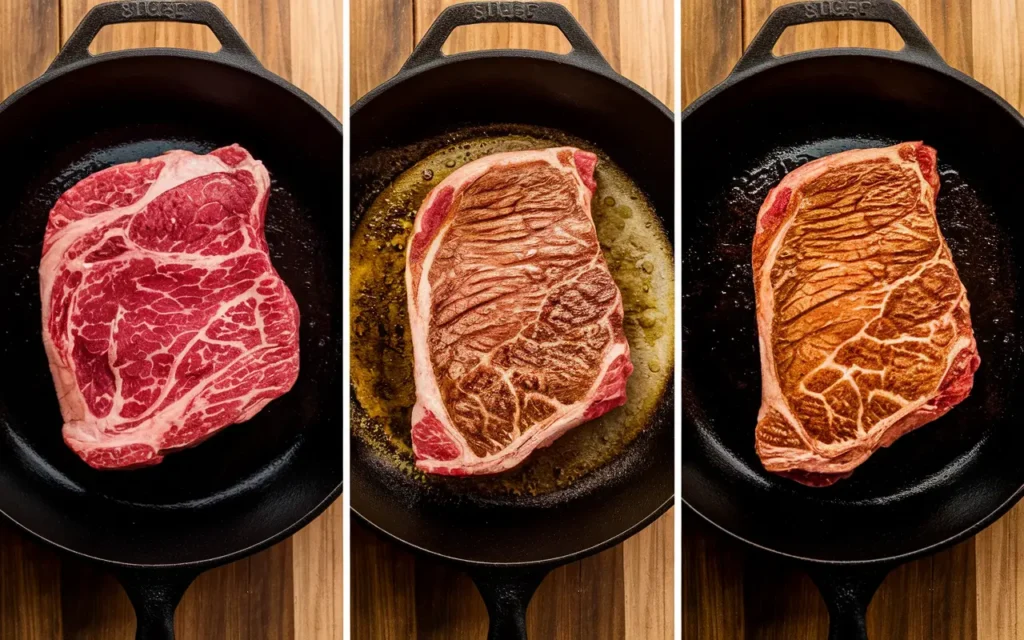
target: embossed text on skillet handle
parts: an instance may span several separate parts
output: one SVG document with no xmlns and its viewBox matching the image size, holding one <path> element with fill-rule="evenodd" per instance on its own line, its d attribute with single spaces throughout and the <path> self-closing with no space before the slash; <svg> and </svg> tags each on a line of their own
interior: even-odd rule
<svg viewBox="0 0 1024 640">
<path fill-rule="evenodd" d="M 511 21 L 532 21 L 538 13 L 538 3 L 532 2 L 508 2 L 492 1 L 473 4 L 473 17 L 478 22 L 486 22 L 506 20 Z"/>
</svg>

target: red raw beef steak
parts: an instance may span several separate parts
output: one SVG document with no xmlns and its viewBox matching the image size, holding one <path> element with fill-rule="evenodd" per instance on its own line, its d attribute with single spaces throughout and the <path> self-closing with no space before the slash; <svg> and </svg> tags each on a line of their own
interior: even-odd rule
<svg viewBox="0 0 1024 640">
<path fill-rule="evenodd" d="M 236 144 L 202 155 L 176 150 L 151 159 L 114 166 L 87 177 L 62 195 L 51 211 L 45 235 L 40 273 L 44 343 L 62 411 L 64 440 L 87 464 L 98 469 L 125 469 L 160 463 L 165 454 L 198 444 L 226 426 L 248 420 L 295 383 L 299 366 L 299 310 L 290 292 L 270 262 L 263 224 L 271 184 L 265 166 Z"/>
</svg>

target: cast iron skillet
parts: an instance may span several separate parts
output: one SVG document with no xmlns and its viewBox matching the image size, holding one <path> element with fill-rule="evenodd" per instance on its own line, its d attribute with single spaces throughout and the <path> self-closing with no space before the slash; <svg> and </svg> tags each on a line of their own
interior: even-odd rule
<svg viewBox="0 0 1024 640">
<path fill-rule="evenodd" d="M 202 570 L 243 557 L 288 536 L 316 516 L 340 494 L 342 483 L 343 414 L 335 399 L 343 392 L 341 326 L 343 315 L 341 225 L 342 134 L 339 123 L 308 96 L 264 69 L 222 13 L 210 3 L 178 3 L 110 3 L 91 10 L 44 75 L 0 104 L 0 146 L 15 153 L 17 162 L 7 163 L 0 191 L 0 328 L 0 359 L 14 369 L 0 392 L 0 513 L 36 538 L 76 556 L 101 563 L 117 573 L 137 611 L 139 638 L 172 638 L 174 609 L 186 588 Z M 58 196 L 77 181 L 100 168 L 180 148 L 203 152 L 236 141 L 268 166 L 273 182 L 266 221 L 273 262 L 295 296 L 302 316 L 300 377 L 294 388 L 244 425 L 235 425 L 195 449 L 171 455 L 160 465 L 139 471 L 97 472 L 88 467 L 62 443 L 60 414 L 42 343 L 37 271 L 48 212 Z M 126 21 L 167 19 L 203 24 L 212 30 L 224 47 L 217 53 L 156 49 L 89 56 L 87 47 L 102 26 Z M 174 6 L 173 15 L 145 16 L 145 7 Z"/>
<path fill-rule="evenodd" d="M 671 238 L 673 226 L 673 120 L 670 112 L 650 95 L 614 72 L 570 13 L 555 3 L 494 3 L 451 6 L 440 15 L 398 75 L 360 100 L 352 112 L 352 157 L 357 160 L 377 150 L 401 147 L 470 126 L 516 123 L 550 127 L 594 142 L 645 190 Z M 486 499 L 460 491 L 455 481 L 447 491 L 430 490 L 408 478 L 354 437 L 351 462 L 352 504 L 355 515 L 382 534 L 422 553 L 455 563 L 472 574 L 491 615 L 490 639 L 525 638 L 525 612 L 529 599 L 545 574 L 555 567 L 612 546 L 650 523 L 673 502 L 673 464 L 672 393 L 666 393 L 656 421 L 613 462 L 583 479 L 570 490 L 540 499 Z M 565 56 L 532 51 L 499 50 L 444 56 L 440 49 L 454 27 L 480 22 L 533 22 L 558 26 L 573 47 Z M 370 176 L 353 175 L 353 203 L 359 203 L 382 186 Z M 353 228 L 365 212 L 355 210 Z M 490 6 L 499 7 L 499 15 L 487 13 Z M 422 158 L 409 158 L 407 167 Z M 353 396 L 354 411 L 361 411 Z"/>
<path fill-rule="evenodd" d="M 682 499 L 692 510 L 727 533 L 755 547 L 803 563 L 822 591 L 830 611 L 830 638 L 866 638 L 865 611 L 873 594 L 891 567 L 972 536 L 1015 504 L 1024 490 L 1024 470 L 1016 455 L 1024 441 L 1020 426 L 1023 344 L 1018 320 L 1024 312 L 1017 254 L 1024 245 L 1024 223 L 1019 216 L 1020 150 L 1024 141 L 1024 119 L 994 93 L 946 64 L 906 12 L 890 0 L 816 2 L 784 6 L 771 16 L 727 80 L 684 111 L 682 123 L 682 352 Z M 921 139 L 938 150 L 942 183 L 937 215 L 967 290 L 982 363 L 970 398 L 946 416 L 878 452 L 848 479 L 828 488 L 808 488 L 764 471 L 754 451 L 754 428 L 760 402 L 760 378 L 750 253 L 757 211 L 767 192 L 787 172 L 811 158 L 854 147 L 876 146 Z M 825 50 L 774 58 L 771 50 L 784 29 L 797 24 L 842 19 L 889 22 L 907 43 L 903 51 Z"/>
</svg>

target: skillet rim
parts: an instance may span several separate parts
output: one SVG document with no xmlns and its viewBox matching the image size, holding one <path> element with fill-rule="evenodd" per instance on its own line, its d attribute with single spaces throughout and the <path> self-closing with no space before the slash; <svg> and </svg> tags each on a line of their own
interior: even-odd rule
<svg viewBox="0 0 1024 640">
<path fill-rule="evenodd" d="M 329 124 L 344 141 L 343 124 L 324 106 L 293 84 L 264 67 L 255 55 L 250 59 L 237 54 L 225 54 L 176 48 L 158 47 L 123 50 L 93 55 L 86 59 L 56 68 L 48 68 L 40 75 L 18 89 L 0 103 L 0 117 L 14 104 L 40 87 L 74 72 L 97 65 L 127 59 L 153 57 L 157 58 L 197 60 L 224 66 L 249 74 L 272 84 L 299 99 Z M 30 529 L 1 508 L 0 516 L 18 530 L 49 547 L 79 558 L 106 566 L 127 569 L 180 569 L 191 568 L 205 570 L 247 557 L 292 536 L 331 506 L 344 491 L 344 474 L 340 472 L 337 485 L 300 518 L 269 537 L 240 549 L 214 557 L 177 563 L 132 563 L 88 554 L 58 543 Z"/>
<path fill-rule="evenodd" d="M 681 128 L 686 119 L 724 92 L 754 76 L 796 63 L 833 58 L 865 57 L 901 63 L 922 68 L 957 82 L 989 99 L 1015 119 L 1019 127 L 1024 127 L 1024 116 L 1006 100 L 975 79 L 951 66 L 942 59 L 918 54 L 904 50 L 893 51 L 854 47 L 820 49 L 774 57 L 770 60 L 741 72 L 731 72 L 718 84 L 695 100 L 681 112 L 679 123 Z M 744 544 L 776 556 L 816 566 L 866 566 L 904 563 L 936 552 L 972 537 L 999 519 L 1024 498 L 1024 483 L 1004 501 L 988 514 L 960 532 L 939 541 L 905 553 L 865 559 L 849 559 L 841 560 L 817 558 L 786 552 L 755 542 L 715 521 L 687 500 L 683 482 L 679 486 L 680 504 L 715 529 Z M 680 428 L 693 428 L 692 421 L 687 415 L 681 419 Z M 680 460 L 680 472 L 685 467 Z M 683 321 L 680 314 L 680 328 Z"/>
<path fill-rule="evenodd" d="M 527 49 L 495 49 L 443 55 L 439 59 L 407 69 L 403 67 L 393 76 L 364 94 L 350 109 L 350 124 L 357 114 L 386 92 L 399 86 L 405 81 L 443 66 L 454 65 L 464 62 L 491 59 L 525 59 L 538 60 L 569 66 L 614 82 L 627 90 L 631 90 L 669 119 L 674 129 L 677 117 L 670 108 L 646 90 L 619 73 L 603 60 L 599 63 L 565 54 L 559 54 Z M 611 547 L 631 537 L 652 523 L 674 505 L 677 493 L 674 480 L 673 489 L 665 499 L 646 516 L 621 532 L 602 542 L 572 553 L 551 558 L 521 562 L 488 562 L 462 559 L 433 551 L 400 538 L 373 522 L 360 512 L 354 504 L 350 504 L 350 510 L 364 526 L 386 539 L 416 553 L 443 560 L 464 568 L 520 568 L 560 566 L 589 556 Z M 673 440 L 677 439 L 673 423 Z M 673 260 L 678 260 L 675 248 Z M 670 238 L 670 244 L 674 247 L 674 241 Z M 670 390 L 674 397 L 676 389 Z"/>
</svg>

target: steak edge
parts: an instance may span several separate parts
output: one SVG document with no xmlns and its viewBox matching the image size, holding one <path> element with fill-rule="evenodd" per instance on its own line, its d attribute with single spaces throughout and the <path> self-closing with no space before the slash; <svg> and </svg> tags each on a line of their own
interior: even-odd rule
<svg viewBox="0 0 1024 640">
<path fill-rule="evenodd" d="M 419 470 L 440 475 L 496 474 L 522 463 L 535 449 L 546 446 L 574 427 L 626 403 L 626 382 L 633 369 L 624 332 L 622 299 L 601 252 L 591 214 L 596 155 L 567 147 L 496 154 L 471 162 L 451 174 L 430 192 L 418 212 L 407 252 L 406 279 L 415 365 L 416 403 L 412 412 L 412 442 Z"/>
<path fill-rule="evenodd" d="M 84 178 L 60 197 L 49 215 L 40 267 L 43 340 L 61 408 L 64 441 L 85 462 L 96 469 L 124 469 L 158 464 L 167 453 L 196 445 L 228 425 L 249 420 L 271 400 L 287 392 L 297 380 L 299 316 L 294 298 L 270 262 L 263 224 L 271 182 L 265 167 L 235 144 L 201 156 L 183 150 L 108 168 Z"/>
<path fill-rule="evenodd" d="M 753 265 L 762 374 L 762 401 L 755 433 L 755 449 L 766 469 L 810 486 L 827 486 L 845 478 L 879 448 L 889 446 L 901 436 L 944 415 L 969 395 L 980 360 L 971 324 L 968 298 L 936 219 L 935 208 L 939 183 L 935 150 L 917 141 L 887 148 L 848 151 L 812 161 L 787 175 L 770 193 L 759 211 L 753 247 Z"/>
</svg>

